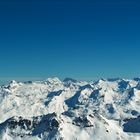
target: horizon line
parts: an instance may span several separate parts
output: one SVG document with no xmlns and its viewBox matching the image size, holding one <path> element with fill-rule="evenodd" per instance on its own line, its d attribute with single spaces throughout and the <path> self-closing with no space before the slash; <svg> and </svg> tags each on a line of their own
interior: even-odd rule
<svg viewBox="0 0 140 140">
<path fill-rule="evenodd" d="M 49 76 L 43 77 L 30 77 L 26 76 L 28 77 L 0 77 L 0 81 L 7 81 L 16 80 L 23 81 L 38 80 L 45 80 L 45 79 L 57 77 L 58 79 L 63 80 L 66 78 L 71 78 L 77 80 L 83 80 L 87 81 L 85 80 L 89 81 L 93 80 L 106 79 L 117 79 L 115 78 L 130 79 L 139 78 L 139 76 L 129 77 L 123 76 L 125 77 L 120 76 L 112 77 L 95 77 L 93 76 L 89 77 L 91 76 L 87 77 L 74 77 L 76 78 L 68 76 L 67 76 L 63 78 L 60 76 L 53 76 L 47 77 Z"/>
</svg>

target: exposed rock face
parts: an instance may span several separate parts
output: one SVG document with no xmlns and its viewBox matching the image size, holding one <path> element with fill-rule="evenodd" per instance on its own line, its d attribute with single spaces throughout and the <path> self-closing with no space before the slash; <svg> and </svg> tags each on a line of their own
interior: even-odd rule
<svg viewBox="0 0 140 140">
<path fill-rule="evenodd" d="M 4 122 L 5 123 L 0 124 L 0 128 L 5 127 L 5 129 L 9 129 L 10 130 L 9 132 L 10 134 L 14 134 L 15 136 L 17 135 L 22 137 L 26 135 L 39 135 L 45 132 L 55 131 L 58 130 L 59 126 L 59 123 L 61 123 L 57 120 L 56 115 L 57 114 L 53 113 L 51 114 L 44 115 L 42 116 L 34 117 L 29 119 L 25 119 L 22 117 L 13 117 Z"/>
<path fill-rule="evenodd" d="M 85 127 L 93 127 L 94 125 L 90 122 L 91 121 L 86 118 L 88 117 L 78 117 L 74 119 L 73 124 L 84 128 Z"/>
<path fill-rule="evenodd" d="M 140 133 L 140 116 L 136 117 L 138 118 L 129 118 L 124 120 L 125 123 L 123 125 L 123 130 L 124 132 L 135 133 Z"/>
</svg>

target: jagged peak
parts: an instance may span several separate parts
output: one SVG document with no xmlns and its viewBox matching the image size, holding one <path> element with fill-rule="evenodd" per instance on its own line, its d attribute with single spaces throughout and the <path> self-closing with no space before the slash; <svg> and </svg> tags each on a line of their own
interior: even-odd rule
<svg viewBox="0 0 140 140">
<path fill-rule="evenodd" d="M 19 85 L 19 82 L 18 82 L 14 80 L 12 80 L 11 82 L 10 80 L 9 87 L 11 88 L 15 87 Z"/>
<path fill-rule="evenodd" d="M 45 81 L 50 83 L 52 84 L 53 83 L 61 83 L 61 80 L 57 77 L 51 77 L 53 78 L 49 78 Z"/>
<path fill-rule="evenodd" d="M 63 83 L 56 77 L 52 78 L 48 78 L 47 80 L 30 83 L 25 84 L 12 80 L 9 85 L 8 84 L 9 88 L 5 87 L 0 89 L 0 103 L 1 107 L 0 110 L 1 114 L 0 121 L 0 126 L 1 130 L 10 137 L 10 136 L 16 139 L 22 139 L 17 136 L 25 137 L 24 139 L 28 139 L 33 137 L 37 138 L 44 139 L 52 137 L 52 139 L 63 139 L 67 139 L 69 133 L 69 139 L 75 139 L 79 138 L 79 135 L 75 135 L 81 130 L 82 135 L 80 138 L 82 139 L 85 133 L 89 136 L 83 138 L 88 140 L 93 138 L 93 134 L 97 139 L 100 137 L 101 133 L 97 133 L 102 131 L 104 136 L 107 136 L 106 139 L 116 136 L 115 140 L 119 137 L 124 136 L 122 125 L 124 119 L 128 121 L 131 117 L 135 118 L 140 114 L 139 107 L 139 102 L 140 98 L 139 94 L 140 90 L 139 82 L 130 79 L 114 79 L 110 81 L 103 79 L 98 80 L 98 83 L 83 82 L 79 81 L 78 82 L 71 78 L 65 78 Z M 10 120 L 7 122 L 5 126 L 5 120 Z M 18 117 L 11 118 L 11 116 L 16 116 Z M 8 128 L 7 132 L 3 131 Z M 135 135 L 131 138 L 135 139 Z M 4 125 L 6 128 L 1 127 Z M 125 140 L 130 138 L 126 137 Z M 0 133 L 0 139 L 2 134 Z M 8 139 L 6 136 L 4 139 Z M 52 113 L 56 113 L 56 115 Z M 122 129 L 121 131 L 118 130 Z"/>
<path fill-rule="evenodd" d="M 12 80 L 11 79 L 10 84 L 16 84 L 19 83 L 15 80 Z"/>
</svg>

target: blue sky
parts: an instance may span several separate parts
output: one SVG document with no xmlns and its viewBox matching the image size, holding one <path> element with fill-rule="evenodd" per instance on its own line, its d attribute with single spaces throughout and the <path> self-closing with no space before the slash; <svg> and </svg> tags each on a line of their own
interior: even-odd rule
<svg viewBox="0 0 140 140">
<path fill-rule="evenodd" d="M 91 79 L 105 77 L 128 77 L 126 78 L 140 76 L 140 26 L 140 2 L 133 0 L 67 0 L 5 0 L 0 2 L 0 79 L 19 79 L 44 78 L 56 76 L 61 78 L 70 77 L 81 79 Z"/>
</svg>

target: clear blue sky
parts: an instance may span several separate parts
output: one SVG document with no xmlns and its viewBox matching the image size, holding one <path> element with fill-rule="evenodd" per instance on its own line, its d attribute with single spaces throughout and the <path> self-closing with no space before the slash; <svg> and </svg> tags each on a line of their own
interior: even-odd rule
<svg viewBox="0 0 140 140">
<path fill-rule="evenodd" d="M 55 76 L 62 78 L 67 77 L 72 77 L 84 79 L 106 77 L 131 77 L 140 76 L 140 1 L 136 0 L 67 0 L 1 0 L 0 3 L 0 78 L 17 78 L 30 77 L 34 78 L 38 77 L 45 78 Z"/>
</svg>

